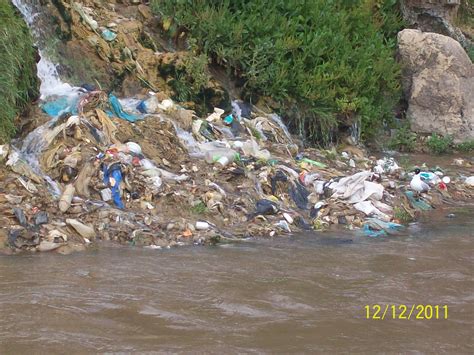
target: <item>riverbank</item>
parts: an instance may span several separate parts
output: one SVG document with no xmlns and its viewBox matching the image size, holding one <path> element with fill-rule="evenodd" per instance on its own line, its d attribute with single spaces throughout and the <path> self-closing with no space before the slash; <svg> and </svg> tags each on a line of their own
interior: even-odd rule
<svg viewBox="0 0 474 355">
<path fill-rule="evenodd" d="M 68 253 L 94 246 L 99 241 L 157 249 L 186 245 L 207 245 L 249 238 L 273 238 L 310 230 L 323 231 L 336 227 L 358 232 L 370 237 L 404 234 L 406 223 L 417 219 L 420 213 L 440 206 L 464 203 L 473 199 L 472 176 L 474 163 L 471 157 L 453 157 L 439 166 L 419 160 L 410 162 L 391 153 L 372 155 L 357 142 L 361 132 L 358 124 L 353 124 L 339 145 L 329 150 L 308 148 L 308 141 L 290 134 L 282 119 L 266 105 L 229 99 L 240 96 L 231 87 L 208 76 L 206 60 L 190 50 L 176 51 L 161 32 L 168 21 L 155 17 L 146 5 L 111 4 L 102 8 L 88 0 L 67 7 L 62 1 L 41 8 L 35 2 L 14 0 L 32 30 L 39 47 L 38 77 L 41 81 L 41 99 L 22 120 L 21 132 L 15 141 L 0 147 L 0 207 L 3 213 L 0 243 L 5 253 L 46 251 Z M 416 165 L 431 191 L 420 195 L 410 187 Z M 51 44 L 50 39 L 58 34 L 61 40 Z M 192 91 L 199 100 L 189 99 Z"/>
<path fill-rule="evenodd" d="M 79 93 L 70 111 L 77 110 L 77 115 L 67 114 L 55 119 L 44 118 L 45 123 L 32 130 L 24 139 L 11 146 L 2 146 L 3 157 L 0 201 L 2 212 L 2 242 L 4 252 L 33 251 L 53 251 L 65 253 L 90 247 L 100 240 L 156 249 L 185 245 L 205 245 L 245 238 L 265 238 L 291 235 L 306 230 L 324 231 L 337 227 L 359 232 L 369 237 L 404 234 L 402 224 L 415 220 L 423 210 L 473 202 L 474 189 L 466 178 L 474 174 L 472 158 L 448 157 L 439 163 L 419 156 L 410 161 L 410 157 L 369 156 L 362 148 L 347 145 L 331 150 L 305 149 L 298 140 L 290 135 L 277 116 L 254 111 L 246 118 L 237 109 L 231 118 L 221 116 L 218 110 L 211 116 L 199 118 L 167 99 L 160 101 L 154 96 L 138 105 L 150 107 L 153 102 L 158 103 L 153 113 L 144 115 L 132 109 L 138 102 L 114 101 L 101 91 Z M 431 191 L 418 196 L 411 191 L 410 183 L 415 165 L 429 175 Z M 123 117 L 138 119 L 133 124 Z"/>
</svg>

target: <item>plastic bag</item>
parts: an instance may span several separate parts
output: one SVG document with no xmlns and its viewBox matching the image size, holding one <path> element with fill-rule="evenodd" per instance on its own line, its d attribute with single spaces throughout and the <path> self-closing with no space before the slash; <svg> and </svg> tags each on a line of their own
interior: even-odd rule
<svg viewBox="0 0 474 355">
<path fill-rule="evenodd" d="M 405 228 L 403 225 L 391 222 L 386 222 L 375 218 L 371 218 L 366 220 L 363 231 L 368 236 L 375 237 L 385 235 L 399 235 Z"/>
<path fill-rule="evenodd" d="M 356 203 L 364 201 L 368 199 L 381 200 L 383 196 L 384 188 L 381 184 L 376 183 L 365 180 L 373 174 L 367 171 L 363 171 L 348 177 L 343 178 L 336 182 L 331 183 L 329 186 L 334 192 L 332 196 L 338 198 L 346 200 L 350 203 Z"/>
<path fill-rule="evenodd" d="M 431 205 L 421 199 L 421 198 L 416 199 L 415 200 L 413 191 L 406 191 L 405 194 L 407 197 L 412 207 L 419 210 L 428 210 L 432 209 Z"/>
<path fill-rule="evenodd" d="M 118 208 L 123 209 L 125 207 L 121 199 L 120 194 L 120 184 L 123 178 L 120 163 L 115 163 L 108 167 L 104 164 L 103 168 L 104 178 L 104 183 L 111 186 L 112 196 L 114 203 Z"/>
<path fill-rule="evenodd" d="M 112 107 L 114 112 L 119 118 L 124 119 L 132 123 L 137 121 L 138 120 L 139 120 L 144 118 L 139 116 L 127 113 L 123 110 L 122 106 L 117 98 L 113 94 L 109 94 L 109 102 Z"/>
<path fill-rule="evenodd" d="M 106 41 L 110 42 L 115 40 L 117 36 L 117 34 L 107 29 L 104 29 L 102 32 L 102 36 Z"/>
<path fill-rule="evenodd" d="M 78 111 L 77 110 L 77 100 L 70 101 L 70 98 L 66 97 L 60 97 L 53 101 L 47 102 L 41 106 L 42 110 L 50 116 L 52 117 L 56 117 L 64 113 L 70 113 L 73 115 L 77 115 Z"/>
<path fill-rule="evenodd" d="M 355 204 L 354 203 L 354 208 L 362 212 L 368 216 L 375 215 L 382 219 L 386 221 L 390 221 L 390 216 L 387 215 L 374 206 L 371 201 L 363 201 Z"/>
</svg>

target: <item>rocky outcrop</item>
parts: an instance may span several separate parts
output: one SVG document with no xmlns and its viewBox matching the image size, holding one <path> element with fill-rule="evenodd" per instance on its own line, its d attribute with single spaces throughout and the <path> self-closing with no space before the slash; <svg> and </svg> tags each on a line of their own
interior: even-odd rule
<svg viewBox="0 0 474 355">
<path fill-rule="evenodd" d="M 403 15 L 406 20 L 412 23 L 417 23 L 422 26 L 432 26 L 433 24 L 428 21 L 427 17 L 430 16 L 434 18 L 443 18 L 451 22 L 456 17 L 459 10 L 460 0 L 450 0 L 452 1 L 444 0 L 402 0 L 401 2 Z"/>
<path fill-rule="evenodd" d="M 402 14 L 409 27 L 418 29 L 424 32 L 432 32 L 442 34 L 451 37 L 460 43 L 466 49 L 473 47 L 472 41 L 458 28 L 454 24 L 459 12 L 461 0 L 401 0 L 401 6 Z"/>
<path fill-rule="evenodd" d="M 418 30 L 405 29 L 398 34 L 399 55 L 403 70 L 403 84 L 404 94 L 408 104 L 407 115 L 415 132 L 422 133 L 430 133 L 434 132 L 443 135 L 452 135 L 457 142 L 474 139 L 474 66 L 466 53 L 459 43 L 450 37 L 433 33 L 424 33 Z"/>
</svg>

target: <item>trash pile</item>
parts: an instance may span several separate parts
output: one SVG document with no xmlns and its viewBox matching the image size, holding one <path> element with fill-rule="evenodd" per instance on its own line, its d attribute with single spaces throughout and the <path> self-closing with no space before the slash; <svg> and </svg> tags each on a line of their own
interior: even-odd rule
<svg viewBox="0 0 474 355">
<path fill-rule="evenodd" d="M 474 196 L 474 176 L 445 177 L 442 169 L 406 172 L 391 158 L 368 158 L 358 147 L 350 146 L 341 152 L 302 148 L 302 144 L 293 138 L 277 115 L 264 113 L 242 102 L 233 102 L 233 112 L 225 112 L 217 107 L 208 117 L 200 118 L 192 111 L 181 108 L 171 100 L 152 93 L 144 100 L 121 100 L 102 91 L 85 89 L 73 100 L 61 98 L 43 105 L 43 110 L 51 116 L 51 121 L 31 132 L 20 147 L 0 146 L 1 169 L 0 202 L 3 224 L 0 234 L 0 244 L 9 250 L 56 251 L 63 253 L 80 250 L 101 240 L 158 249 L 182 245 L 209 244 L 249 237 L 272 237 L 307 230 L 321 231 L 339 226 L 373 237 L 403 234 L 403 224 L 421 211 L 456 200 L 469 200 Z M 463 162 L 465 170 L 472 172 L 472 162 Z"/>
</svg>

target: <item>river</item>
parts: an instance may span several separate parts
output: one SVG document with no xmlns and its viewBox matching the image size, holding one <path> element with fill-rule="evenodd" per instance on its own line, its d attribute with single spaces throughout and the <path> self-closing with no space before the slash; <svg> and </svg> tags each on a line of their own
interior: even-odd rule
<svg viewBox="0 0 474 355">
<path fill-rule="evenodd" d="M 154 250 L 104 245 L 95 250 L 66 256 L 51 254 L 0 256 L 0 313 L 2 317 L 0 328 L 0 353 L 179 352 L 234 353 L 344 352 L 359 353 L 385 352 L 390 353 L 473 353 L 474 292 L 473 263 L 474 212 L 473 207 L 429 213 L 421 222 L 411 225 L 406 236 L 374 239 L 347 233 L 311 234 L 271 240 L 255 240 L 212 247 L 196 247 Z M 365 304 L 448 305 L 448 319 L 414 320 L 389 319 L 377 320 L 366 319 Z M 447 212 L 454 212 L 455 218 L 446 218 Z"/>
</svg>

